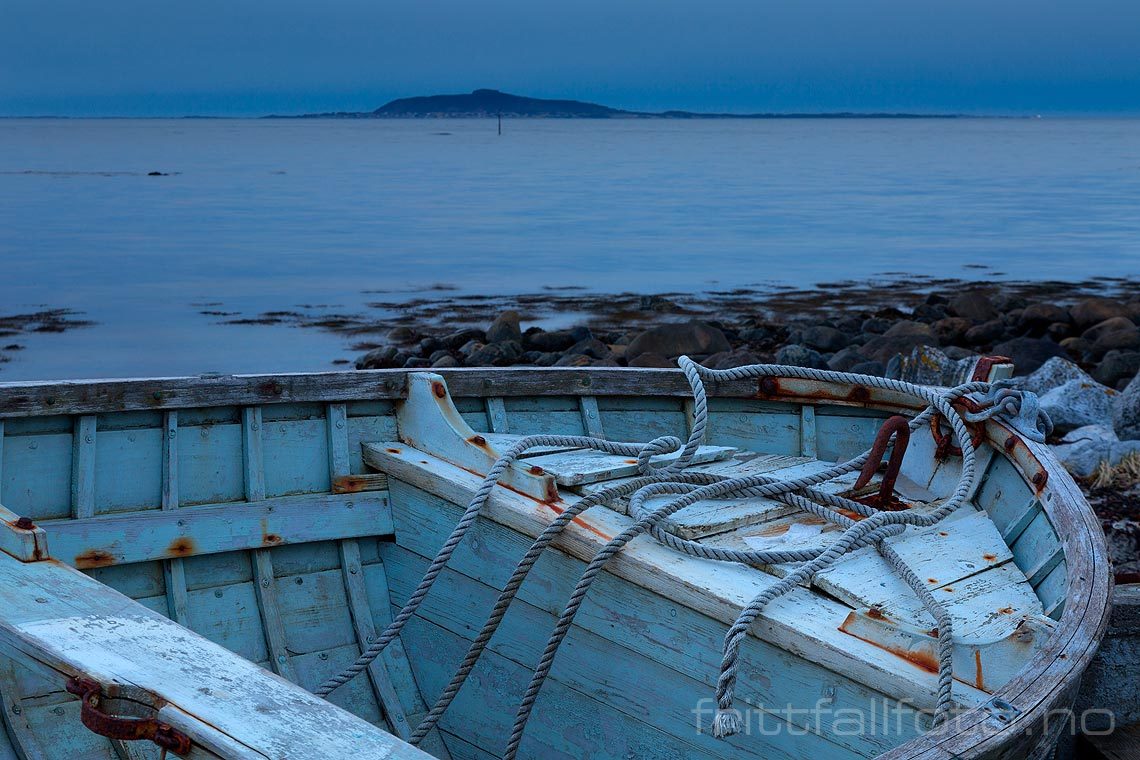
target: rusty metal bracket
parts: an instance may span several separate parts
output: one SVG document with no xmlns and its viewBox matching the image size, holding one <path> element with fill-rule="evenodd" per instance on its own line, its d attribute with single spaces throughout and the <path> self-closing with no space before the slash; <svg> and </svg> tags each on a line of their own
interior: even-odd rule
<svg viewBox="0 0 1140 760">
<path fill-rule="evenodd" d="M 179 756 L 186 756 L 191 750 L 191 741 L 189 737 L 155 718 L 130 718 L 111 715 L 103 711 L 102 704 L 104 698 L 101 685 L 88 679 L 69 678 L 65 690 L 81 699 L 81 723 L 93 733 L 112 739 L 125 741 L 148 740 L 160 747 Z"/>
<path fill-rule="evenodd" d="M 943 414 L 935 412 L 930 419 L 931 432 L 936 445 L 935 455 L 939 461 L 943 461 L 949 456 L 962 456 L 961 447 L 953 443 L 954 432 L 942 433 Z M 985 422 L 965 422 L 966 426 L 970 431 L 972 444 L 976 450 L 985 438 Z M 973 414 L 980 412 L 987 408 L 968 397 L 964 396 L 954 401 L 952 405 Z"/>
<path fill-rule="evenodd" d="M 854 485 L 856 491 L 866 486 L 878 469 L 893 436 L 894 444 L 878 492 L 858 499 L 862 503 L 882 510 L 895 511 L 905 509 L 906 505 L 894 496 L 894 490 L 910 438 L 909 420 L 901 415 L 894 415 L 886 420 L 877 433 L 869 455 Z"/>
</svg>

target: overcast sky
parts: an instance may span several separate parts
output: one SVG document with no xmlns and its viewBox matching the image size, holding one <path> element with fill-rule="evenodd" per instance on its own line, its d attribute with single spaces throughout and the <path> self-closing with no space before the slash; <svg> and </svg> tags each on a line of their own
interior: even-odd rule
<svg viewBox="0 0 1140 760">
<path fill-rule="evenodd" d="M 489 88 L 542 97 L 571 97 L 637 110 L 681 109 L 742 112 L 835 110 L 1044 114 L 1140 114 L 1140 0 L 577 0 L 557 3 L 527 0 L 0 0 L 0 115 L 248 115 L 372 109 L 395 97 Z"/>
</svg>

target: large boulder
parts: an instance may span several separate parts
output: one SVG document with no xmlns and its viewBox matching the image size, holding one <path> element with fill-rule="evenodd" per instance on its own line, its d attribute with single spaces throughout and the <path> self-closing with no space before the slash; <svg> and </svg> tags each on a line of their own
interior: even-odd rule
<svg viewBox="0 0 1140 760">
<path fill-rule="evenodd" d="M 953 359 L 941 350 L 928 346 L 920 346 L 913 349 L 910 354 L 899 359 L 897 371 L 892 367 L 888 367 L 888 376 L 897 377 L 905 381 L 923 385 L 953 386 L 969 380 L 978 359 L 977 354 L 960 359 Z"/>
<path fill-rule="evenodd" d="M 943 345 L 953 344 L 963 339 L 972 326 L 971 321 L 958 317 L 946 317 L 932 323 L 932 329 L 935 334 Z"/>
<path fill-rule="evenodd" d="M 486 331 L 486 343 L 499 343 L 507 341 L 522 342 L 522 333 L 520 327 L 520 316 L 517 311 L 507 310 L 500 314 Z"/>
<path fill-rule="evenodd" d="M 1052 324 L 1067 325 L 1071 320 L 1069 313 L 1064 307 L 1051 303 L 1036 303 L 1028 306 L 1021 312 L 1017 324 L 1022 330 L 1041 333 Z"/>
<path fill-rule="evenodd" d="M 1089 425 L 1099 425 L 1110 428 L 1112 424 L 1113 404 L 1119 393 L 1094 381 L 1078 380 L 1069 380 L 1064 384 L 1049 391 L 1040 397 L 1040 408 L 1049 414 L 1056 432 L 1065 432 Z"/>
<path fill-rule="evenodd" d="M 839 351 L 849 344 L 849 338 L 838 329 L 822 325 L 814 325 L 798 331 L 798 342 L 810 348 L 827 353 Z"/>
<path fill-rule="evenodd" d="M 882 334 L 869 340 L 860 351 L 871 359 L 885 364 L 897 354 L 907 354 L 917 346 L 925 345 L 938 347 L 941 343 L 929 324 L 903 320 L 896 323 Z"/>
<path fill-rule="evenodd" d="M 1073 380 L 1092 382 L 1092 378 L 1075 364 L 1065 358 L 1055 357 L 1045 362 L 1041 367 L 1026 376 L 1017 378 L 1015 382 L 1018 387 L 1024 390 L 1030 391 L 1040 396 Z"/>
<path fill-rule="evenodd" d="M 1118 399 L 1113 411 L 1112 425 L 1117 435 L 1124 440 L 1140 440 L 1140 374 L 1137 374 L 1125 388 Z"/>
<path fill-rule="evenodd" d="M 399 368 L 403 367 L 409 356 L 393 346 L 387 346 L 370 351 L 356 361 L 355 366 L 357 370 L 370 369 L 380 369 Z"/>
<path fill-rule="evenodd" d="M 827 364 L 830 369 L 837 371 L 848 371 L 854 366 L 867 361 L 867 357 L 863 355 L 858 347 L 848 347 L 837 352 L 827 360 Z"/>
<path fill-rule="evenodd" d="M 993 319 L 970 328 L 964 335 L 964 339 L 967 344 L 973 346 L 982 346 L 991 344 L 1005 336 L 1006 332 L 1006 324 L 1000 319 Z"/>
<path fill-rule="evenodd" d="M 707 355 L 730 350 L 731 346 L 721 330 L 700 321 L 695 320 L 688 322 L 659 325 L 643 332 L 630 343 L 626 351 L 627 358 L 634 358 L 644 353 L 652 353 L 671 358 L 683 355 Z"/>
<path fill-rule="evenodd" d="M 820 369 L 829 369 L 826 359 L 818 351 L 799 344 L 789 344 L 776 351 L 775 360 L 777 364 Z"/>
<path fill-rule="evenodd" d="M 1107 352 L 1092 374 L 1097 381 L 1109 387 L 1116 387 L 1121 380 L 1128 380 L 1140 372 L 1140 351 L 1123 351 L 1113 350 Z"/>
<path fill-rule="evenodd" d="M 1025 337 L 1018 337 L 993 346 L 992 354 L 1009 357 L 1014 363 L 1016 371 L 1023 374 L 1032 373 L 1043 365 L 1048 359 L 1059 356 L 1064 358 L 1065 350 L 1059 345 L 1049 340 Z"/>
<path fill-rule="evenodd" d="M 1063 437 L 1061 443 L 1053 447 L 1053 452 L 1070 473 L 1077 477 L 1085 478 L 1091 476 L 1103 462 L 1115 467 L 1127 455 L 1140 452 L 1140 441 L 1121 441 L 1110 426 L 1098 425 L 1089 425 L 1072 430 Z"/>
<path fill-rule="evenodd" d="M 1115 317 L 1131 319 L 1133 310 L 1126 304 L 1115 299 L 1103 297 L 1095 297 L 1081 301 L 1070 308 L 1069 313 L 1077 327 L 1082 330 Z"/>
<path fill-rule="evenodd" d="M 523 336 L 523 343 L 526 347 L 543 352 L 550 352 L 563 351 L 584 339 L 592 337 L 589 330 L 585 328 L 580 328 L 573 330 L 559 330 L 539 332 L 529 332 Z"/>
<path fill-rule="evenodd" d="M 978 323 L 990 321 L 999 317 L 998 311 L 985 293 L 977 290 L 962 293 L 956 296 L 950 301 L 949 310 L 953 315 Z"/>
</svg>

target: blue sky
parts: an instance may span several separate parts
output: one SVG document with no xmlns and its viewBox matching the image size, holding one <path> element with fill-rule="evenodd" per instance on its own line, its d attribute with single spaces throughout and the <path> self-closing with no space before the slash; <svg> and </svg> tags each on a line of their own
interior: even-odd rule
<svg viewBox="0 0 1140 760">
<path fill-rule="evenodd" d="M 891 111 L 1014 114 L 1140 114 L 1140 3 L 1135 0 L 706 0 L 576 0 L 570 3 L 535 0 L 199 0 L 177 3 L 159 0 L 1 0 L 0 5 L 0 115 L 251 115 L 338 110 L 370 110 L 395 97 L 489 87 L 541 97 L 573 97 L 631 109 L 683 109 L 717 111 Z"/>
</svg>

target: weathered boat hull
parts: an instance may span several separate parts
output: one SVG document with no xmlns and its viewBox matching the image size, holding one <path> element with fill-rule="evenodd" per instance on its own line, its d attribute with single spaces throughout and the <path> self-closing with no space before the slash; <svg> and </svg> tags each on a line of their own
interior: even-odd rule
<svg viewBox="0 0 1140 760">
<path fill-rule="evenodd" d="M 8 565 L 34 578 L 39 564 L 63 574 L 72 566 L 218 646 L 201 650 L 226 668 L 225 649 L 309 689 L 354 659 L 404 602 L 464 506 L 478 476 L 426 478 L 420 459 L 402 464 L 392 454 L 383 474 L 366 464 L 362 443 L 400 440 L 395 411 L 407 391 L 406 373 L 382 372 L 0 386 L 0 499 L 10 518 L 0 540 Z M 984 431 L 995 452 L 974 502 L 991 518 L 1055 626 L 1022 670 L 999 688 L 977 693 L 973 708 L 934 731 L 925 716 L 898 718 L 903 701 L 894 686 L 882 691 L 843 672 L 845 666 L 790 646 L 778 615 L 747 641 L 739 695 L 753 720 L 750 730 L 723 742 L 708 733 L 721 643 L 734 609 L 724 600 L 699 603 L 636 575 L 637 565 L 619 566 L 595 588 L 541 695 L 521 756 L 614 757 L 1019 757 L 1050 742 L 1044 724 L 1047 712 L 1067 705 L 1104 629 L 1108 606 L 1109 574 L 1099 530 L 1076 488 L 1043 448 L 991 421 Z M 333 693 L 336 717 L 383 753 L 415 752 L 396 743 L 382 749 L 383 730 L 405 738 L 449 677 L 535 530 L 491 508 L 401 637 L 362 678 Z M 462 421 L 481 432 L 599 434 L 614 440 L 641 440 L 685 430 L 687 386 L 678 372 L 488 370 L 444 373 Z M 541 561 L 463 692 L 422 748 L 440 756 L 485 758 L 501 752 L 531 669 L 591 547 L 572 538 Z M 790 380 L 765 389 L 748 380 L 712 386 L 711 443 L 831 460 L 864 450 L 885 415 L 915 411 L 911 400 L 872 390 Z M 156 750 L 140 742 L 112 743 L 79 724 L 78 703 L 64 689 L 64 675 L 95 674 L 77 658 L 33 656 L 27 629 L 0 625 L 6 737 L 0 736 L 0 758 L 113 757 Z M 277 747 L 251 727 L 196 729 L 189 718 L 180 724 L 208 742 L 236 741 L 254 756 L 283 756 L 326 739 L 318 730 Z M 164 696 L 183 713 L 226 709 L 191 697 Z M 900 670 L 898 677 L 920 683 L 932 674 Z M 101 673 L 106 684 L 124 676 L 112 668 Z M 16 517 L 29 517 L 35 529 L 15 528 Z M 275 679 L 282 700 L 296 692 Z M 217 756 L 247 756 L 220 748 Z"/>
</svg>

